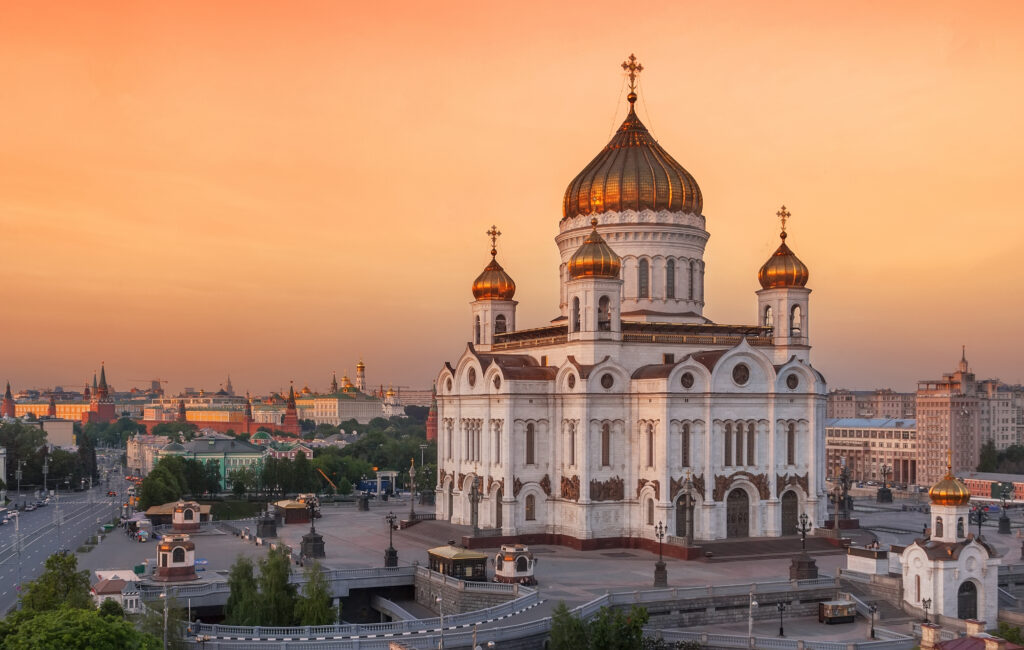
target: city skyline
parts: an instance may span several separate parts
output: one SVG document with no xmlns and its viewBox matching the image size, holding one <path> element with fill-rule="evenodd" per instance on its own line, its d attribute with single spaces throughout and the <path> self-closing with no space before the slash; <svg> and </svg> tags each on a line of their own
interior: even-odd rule
<svg viewBox="0 0 1024 650">
<path fill-rule="evenodd" d="M 115 387 L 126 390 L 137 376 L 169 379 L 172 393 L 187 385 L 214 391 L 230 371 L 237 392 L 287 389 L 288 379 L 317 390 L 365 359 L 369 382 L 428 388 L 442 359 L 470 339 L 470 284 L 489 259 L 488 227 L 499 226 L 498 259 L 518 285 L 519 328 L 540 327 L 558 314 L 556 231 L 566 184 L 585 166 L 626 112 L 621 61 L 633 51 L 643 63 L 638 110 L 655 137 L 692 173 L 704 192 L 709 239 L 705 313 L 717 323 L 755 323 L 757 270 L 778 244 L 777 208 L 785 202 L 792 213 L 788 243 L 810 269 L 816 363 L 833 388 L 914 390 L 917 380 L 939 376 L 958 361 L 962 344 L 977 375 L 1021 384 L 1024 353 L 1014 343 L 1024 307 L 1013 303 L 1014 255 L 1024 240 L 1014 201 L 1024 134 L 1009 128 L 1024 92 L 1013 80 L 1024 58 L 1014 32 L 1024 8 L 1005 2 L 978 7 L 916 3 L 893 7 L 651 5 L 629 17 L 638 37 L 594 38 L 621 21 L 621 4 L 593 3 L 585 15 L 569 7 L 386 6 L 347 9 L 341 5 L 147 6 L 112 3 L 79 7 L 69 3 L 52 8 L 6 5 L 0 30 L 1 80 L 10 95 L 0 108 L 0 203 L 3 237 L 6 362 L 0 377 L 17 389 L 58 385 L 77 390 L 103 359 Z"/>
</svg>

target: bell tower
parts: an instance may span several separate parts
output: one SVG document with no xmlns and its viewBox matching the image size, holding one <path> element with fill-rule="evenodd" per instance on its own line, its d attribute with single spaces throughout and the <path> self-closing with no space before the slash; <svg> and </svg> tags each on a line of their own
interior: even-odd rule
<svg viewBox="0 0 1024 650">
<path fill-rule="evenodd" d="M 471 340 L 478 350 L 489 351 L 496 335 L 515 331 L 515 315 L 517 302 L 513 300 L 516 288 L 515 283 L 496 260 L 496 242 L 501 233 L 494 225 L 486 233 L 491 239 L 492 247 L 490 251 L 492 258 L 481 274 L 473 282 L 472 289 L 475 300 L 471 303 L 472 313 L 472 323 Z"/>
<path fill-rule="evenodd" d="M 783 205 L 777 213 L 781 223 L 780 245 L 758 272 L 758 280 L 763 288 L 757 292 L 758 300 L 758 324 L 764 327 L 770 327 L 775 353 L 775 363 L 784 363 L 794 356 L 808 363 L 810 349 L 808 329 L 809 323 L 808 303 L 811 290 L 805 287 L 809 277 L 809 270 L 787 246 L 786 222 L 792 214 Z"/>
<path fill-rule="evenodd" d="M 570 259 L 567 267 L 569 278 L 567 284 L 569 340 L 617 340 L 621 338 L 621 297 L 622 281 L 619 276 L 622 266 L 621 259 L 604 240 L 597 230 L 597 217 L 591 219 L 591 233 Z"/>
</svg>

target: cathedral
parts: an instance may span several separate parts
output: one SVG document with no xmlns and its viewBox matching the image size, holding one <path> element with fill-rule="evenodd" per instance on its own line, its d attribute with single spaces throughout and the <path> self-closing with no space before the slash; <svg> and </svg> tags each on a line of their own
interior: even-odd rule
<svg viewBox="0 0 1024 650">
<path fill-rule="evenodd" d="M 786 245 L 786 207 L 777 212 L 782 221 L 781 244 L 759 271 L 754 325 L 717 324 L 705 317 L 705 246 L 709 238 L 701 191 L 694 177 L 657 143 L 635 113 L 636 75 L 642 68 L 632 56 L 623 66 L 629 78 L 628 115 L 604 149 L 566 187 L 556 241 L 559 252 L 559 315 L 546 326 L 523 329 L 516 322 L 515 282 L 497 261 L 497 228 L 491 228 L 491 260 L 472 284 L 470 340 L 459 357 L 442 368 L 436 380 L 438 455 L 436 517 L 485 530 L 484 534 L 585 548 L 656 544 L 658 524 L 664 525 L 669 545 L 688 546 L 703 540 L 794 535 L 800 514 L 822 523 L 826 512 L 824 436 L 826 381 L 810 362 L 808 269 Z"/>
</svg>

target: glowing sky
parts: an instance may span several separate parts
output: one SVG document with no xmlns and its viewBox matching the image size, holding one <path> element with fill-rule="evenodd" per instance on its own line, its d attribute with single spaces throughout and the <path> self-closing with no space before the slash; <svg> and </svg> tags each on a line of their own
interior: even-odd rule
<svg viewBox="0 0 1024 650">
<path fill-rule="evenodd" d="M 789 244 L 811 270 L 810 331 L 814 362 L 833 386 L 913 388 L 914 381 L 952 371 L 963 343 L 978 374 L 1024 382 L 1021 273 L 1024 133 L 1021 128 L 1024 3 L 532 2 L 127 2 L 0 2 L 0 338 L 3 344 L 0 378 L 18 387 L 82 384 L 103 359 L 118 389 L 158 375 L 171 385 L 215 388 L 229 371 L 238 390 L 266 391 L 294 382 L 325 389 L 332 370 L 352 372 L 359 355 L 366 359 L 369 381 L 426 387 L 444 361 L 458 356 L 470 334 L 469 285 L 488 260 L 485 230 L 494 222 L 502 231 L 498 259 L 518 283 L 519 327 L 541 326 L 557 314 L 557 230 L 563 191 L 625 116 L 621 61 L 633 51 L 642 63 L 640 116 L 662 144 L 701 184 L 708 227 L 706 314 L 717 322 L 755 323 L 756 271 L 778 244 L 775 211 L 784 202 L 792 212 Z"/>
</svg>

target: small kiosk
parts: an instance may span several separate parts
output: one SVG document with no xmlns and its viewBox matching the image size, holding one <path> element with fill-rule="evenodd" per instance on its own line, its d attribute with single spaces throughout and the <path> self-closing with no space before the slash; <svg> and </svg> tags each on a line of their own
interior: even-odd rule
<svg viewBox="0 0 1024 650">
<path fill-rule="evenodd" d="M 513 545 L 502 545 L 501 549 L 495 556 L 495 571 L 494 582 L 517 583 L 525 585 L 537 585 L 534 570 L 537 561 L 526 545 L 518 544 Z"/>
<path fill-rule="evenodd" d="M 819 603 L 819 613 L 818 611 L 819 622 L 828 624 L 841 623 L 853 623 L 857 613 L 854 601 L 844 600 L 832 600 Z"/>
<path fill-rule="evenodd" d="M 478 581 L 483 582 L 487 581 L 486 569 L 487 555 L 450 544 L 449 545 L 428 549 L 429 565 L 430 569 L 449 576 L 468 581 Z"/>
<path fill-rule="evenodd" d="M 193 580 L 197 579 L 195 568 L 195 545 L 187 534 L 168 534 L 163 537 L 157 548 L 157 555 L 158 563 L 153 575 L 153 580 L 168 582 Z"/>
</svg>

